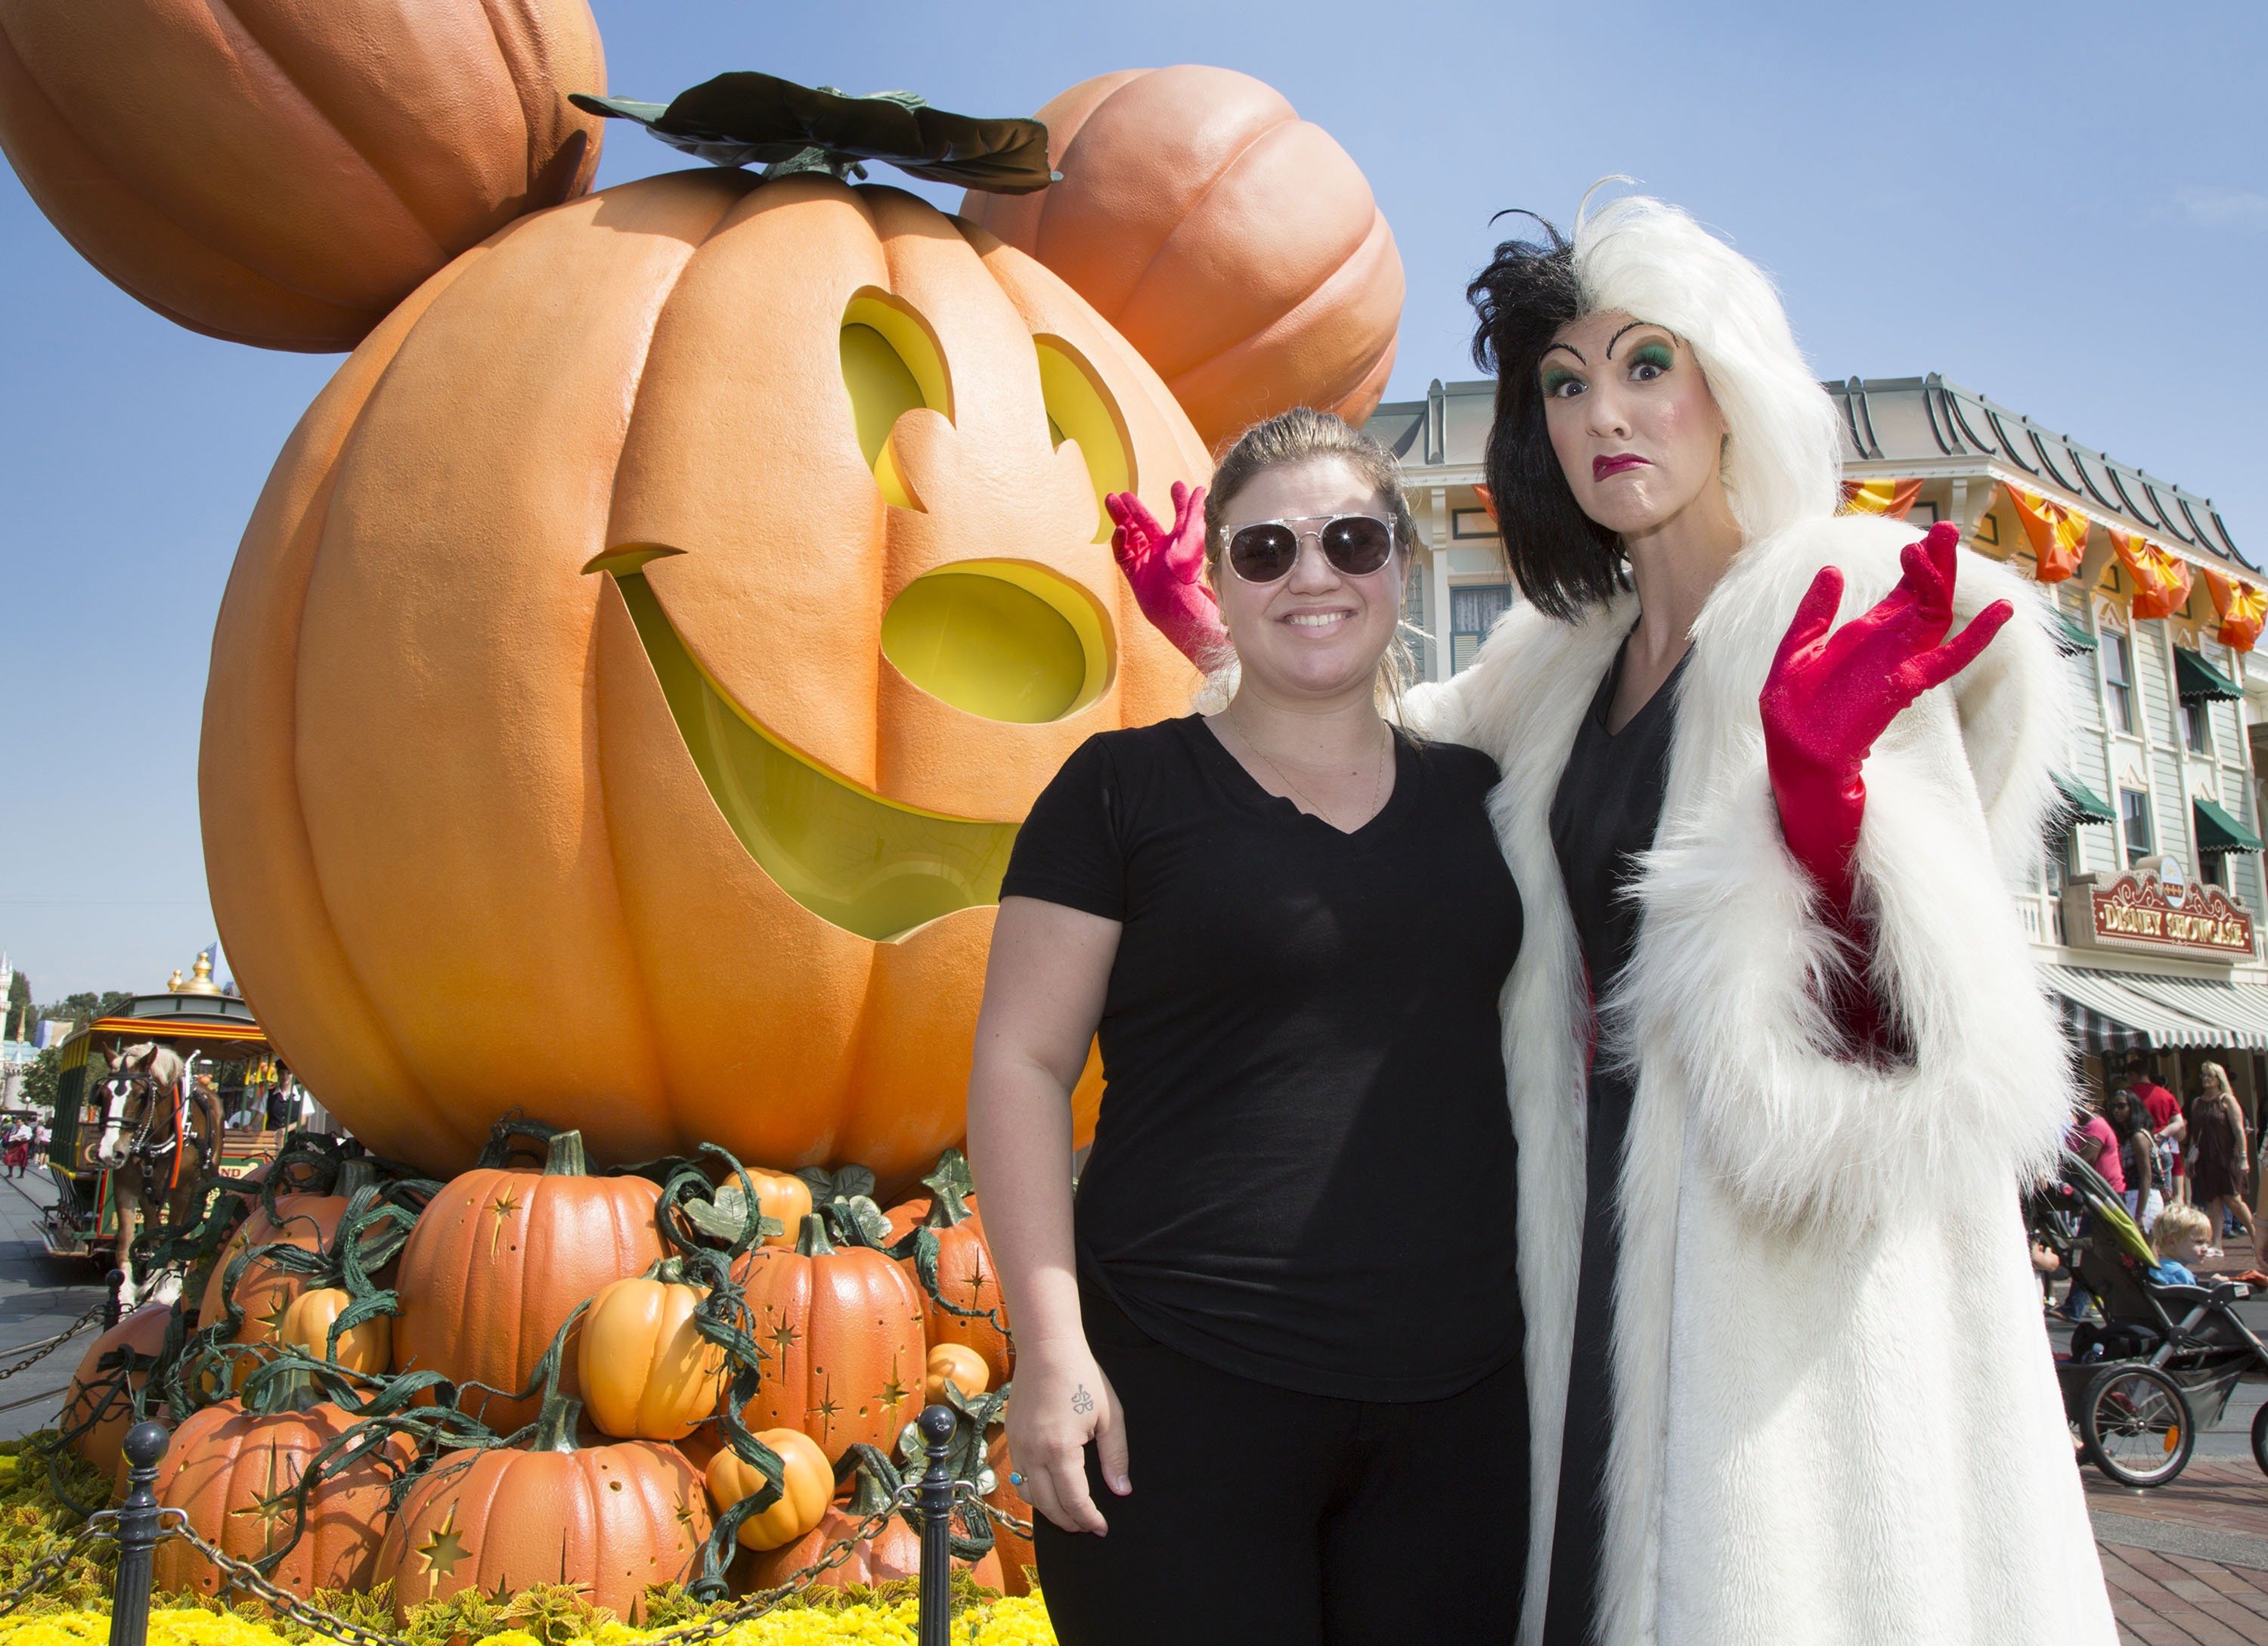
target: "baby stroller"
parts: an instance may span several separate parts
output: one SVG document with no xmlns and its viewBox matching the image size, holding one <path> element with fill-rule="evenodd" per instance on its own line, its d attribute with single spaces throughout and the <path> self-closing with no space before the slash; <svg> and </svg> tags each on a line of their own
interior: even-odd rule
<svg viewBox="0 0 2268 1646">
<path fill-rule="evenodd" d="M 2238 1318 L 2231 1304 L 2250 1293 L 2242 1283 L 2211 1281 L 2195 1286 L 2160 1285 L 2147 1279 L 2155 1255 L 2118 1194 L 2088 1164 L 2067 1152 L 2063 1158 L 2062 1184 L 2081 1207 L 2081 1219 L 2068 1247 L 2070 1272 L 2100 1300 L 2104 1319 L 2078 1325 L 2067 1356 L 2056 1360 L 2063 1400 L 2089 1460 L 2120 1485 L 2138 1488 L 2166 1486 L 2178 1477 L 2192 1456 L 2198 1426 L 2218 1423 L 2236 1384 L 2249 1369 L 2268 1374 L 2268 1347 Z M 2268 1473 L 2268 1405 L 2264 1405 L 2250 1428 L 2255 1463 Z"/>
</svg>

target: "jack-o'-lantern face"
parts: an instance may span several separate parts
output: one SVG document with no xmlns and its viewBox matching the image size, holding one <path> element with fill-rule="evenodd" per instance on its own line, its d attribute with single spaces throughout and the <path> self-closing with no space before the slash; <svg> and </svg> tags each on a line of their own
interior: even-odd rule
<svg viewBox="0 0 2268 1646">
<path fill-rule="evenodd" d="M 459 1163 L 496 1116 L 512 1107 L 584 1129 L 602 1158 L 645 1159 L 708 1138 L 769 1165 L 858 1159 L 902 1180 L 957 1137 L 983 956 L 1014 827 L 1064 757 L 1094 731 L 1180 712 L 1195 677 L 1134 609 L 1112 563 L 1101 495 L 1131 489 L 1161 509 L 1170 483 L 1203 476 L 1204 449 L 1153 373 L 1078 298 L 1031 261 L 896 190 L 704 172 L 647 180 L 522 221 L 431 282 L 358 351 L 301 424 L 247 535 L 217 633 L 202 757 L 209 875 L 239 976 L 293 1066 L 372 1147 L 438 1168 Z"/>
</svg>

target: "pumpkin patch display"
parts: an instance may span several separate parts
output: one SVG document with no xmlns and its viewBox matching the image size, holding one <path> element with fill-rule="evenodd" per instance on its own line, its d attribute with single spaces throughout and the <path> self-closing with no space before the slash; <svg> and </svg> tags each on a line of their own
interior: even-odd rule
<svg viewBox="0 0 2268 1646">
<path fill-rule="evenodd" d="M 354 1194 L 376 1178 L 367 1162 L 351 1159 L 340 1163 L 332 1192 L 278 1194 L 272 1212 L 255 1203 L 241 1225 L 223 1247 L 208 1280 L 200 1307 L 199 1323 L 209 1327 L 223 1319 L 231 1298 L 243 1318 L 229 1341 L 262 1347 L 282 1342 L 287 1320 L 295 1303 L 309 1288 L 309 1277 L 261 1252 L 262 1247 L 284 1247 L 317 1254 L 330 1248 Z M 236 1357 L 231 1363 L 232 1384 L 239 1387 L 251 1369 L 250 1357 Z M 226 1282 L 238 1258 L 251 1253 L 231 1288 Z"/>
<path fill-rule="evenodd" d="M 833 1464 L 857 1444 L 887 1450 L 920 1406 L 925 1363 L 920 1300 L 905 1273 L 879 1250 L 833 1244 L 821 1216 L 805 1217 L 794 1249 L 757 1248 L 742 1257 L 733 1273 L 743 1289 L 755 1337 L 767 1356 L 758 1392 L 742 1411 L 749 1428 L 797 1428 L 815 1442 Z"/>
<path fill-rule="evenodd" d="M 120 1470 L 125 1435 L 136 1421 L 129 1391 L 145 1389 L 151 1374 L 147 1369 L 129 1371 L 122 1366 L 102 1369 L 103 1357 L 118 1351 L 147 1357 L 157 1355 L 164 1346 L 173 1306 L 153 1303 L 136 1310 L 99 1335 L 82 1356 L 56 1426 L 70 1439 L 70 1449 L 83 1460 L 108 1477 Z"/>
<path fill-rule="evenodd" d="M 101 272 L 150 307 L 197 331 L 265 347 L 319 351 L 349 349 L 428 276 L 519 215 L 583 193 L 600 158 L 600 122 L 568 106 L 568 92 L 604 91 L 604 55 L 585 0 L 0 0 L 0 146 L 48 219 Z"/>
<path fill-rule="evenodd" d="M 1204 477 L 1205 448 L 1155 371 L 1056 275 L 991 236 L 892 188 L 715 170 L 652 177 L 521 218 L 427 282 L 375 330 L 310 408 L 270 477 L 232 570 L 216 632 L 200 767 L 208 876 L 235 971 L 294 1068 L 372 1149 L 438 1174 L 462 1169 L 490 1123 L 516 1106 L 583 1129 L 596 1159 L 647 1161 L 707 1141 L 777 1165 L 859 1159 L 895 1193 L 961 1135 L 983 962 L 1008 847 L 1034 796 L 1087 735 L 1181 712 L 1197 678 L 1139 613 L 1112 559 L 1102 495 L 1130 489 L 1163 510 L 1171 483 Z M 1092 1065 L 1078 1103 L 1084 1137 L 1101 1090 Z"/>
<path fill-rule="evenodd" d="M 681 1441 L 715 1414 L 725 1382 L 725 1351 L 699 1334 L 693 1316 L 708 1290 L 668 1277 L 666 1263 L 661 1274 L 615 1281 L 596 1293 L 576 1335 L 580 1385 L 586 1411 L 601 1432 L 618 1437 Z"/>
<path fill-rule="evenodd" d="M 580 1134 L 569 1130 L 549 1137 L 542 1170 L 482 1167 L 448 1181 L 421 1214 L 401 1255 L 398 1289 L 401 1306 L 392 1332 L 394 1370 L 435 1370 L 460 1385 L 477 1382 L 484 1389 L 463 1391 L 460 1405 L 501 1434 L 534 1421 L 543 1404 L 536 1393 L 520 1398 L 556 1334 L 578 1306 L 612 1282 L 641 1274 L 663 1256 L 655 1215 L 660 1190 L 644 1178 L 589 1177 Z M 576 1392 L 577 1357 L 571 1341 L 559 1369 L 563 1390 Z"/>
<path fill-rule="evenodd" d="M 702 1475 L 673 1447 L 643 1440 L 585 1446 L 575 1438 L 580 1402 L 557 1395 L 547 1402 L 530 1447 L 448 1454 L 411 1489 L 388 1531 L 377 1566 L 377 1576 L 392 1582 L 397 1616 L 406 1620 L 410 1607 L 475 1586 L 484 1593 L 506 1595 L 538 1584 L 573 1582 L 590 1601 L 633 1623 L 643 1617 L 646 1587 L 688 1580 L 713 1522 Z"/>
<path fill-rule="evenodd" d="M 183 1511 L 192 1530 L 240 1561 L 267 1561 L 271 1582 L 304 1597 L 319 1589 L 364 1589 L 372 1581 L 386 1526 L 389 1485 L 415 1453 L 407 1437 L 394 1436 L 373 1454 L 326 1471 L 306 1495 L 304 1527 L 292 1496 L 316 1456 L 346 1433 L 352 1421 L 340 1407 L 287 1391 L 274 1410 L 254 1413 L 232 1399 L 204 1407 L 181 1423 L 160 1464 L 155 1489 L 161 1505 Z M 155 1583 L 158 1590 L 218 1593 L 222 1576 L 206 1557 L 177 1538 L 160 1542 L 154 1559 Z"/>
<path fill-rule="evenodd" d="M 818 1445 L 799 1429 L 779 1428 L 757 1432 L 756 1439 L 773 1450 L 782 1463 L 781 1495 L 770 1508 L 749 1515 L 736 1530 L 736 1539 L 742 1546 L 759 1552 L 779 1548 L 820 1526 L 835 1495 L 834 1467 Z M 712 1503 L 719 1516 L 766 1484 L 760 1472 L 729 1449 L 720 1449 L 709 1460 L 704 1473 Z"/>
<path fill-rule="evenodd" d="M 1405 284 L 1395 240 L 1360 170 L 1336 141 L 1262 81 L 1226 69 L 1187 65 L 1109 73 L 1074 85 L 1040 109 L 1058 181 L 1036 194 L 969 194 L 961 215 L 1052 268 L 1164 377 L 1208 446 L 1216 451 L 1249 424 L 1298 404 L 1333 411 L 1358 427 L 1376 406 L 1390 375 Z"/>
</svg>

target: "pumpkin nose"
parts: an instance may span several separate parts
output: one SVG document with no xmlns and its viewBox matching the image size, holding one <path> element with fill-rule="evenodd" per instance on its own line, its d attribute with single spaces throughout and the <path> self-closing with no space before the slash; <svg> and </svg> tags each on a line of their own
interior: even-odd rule
<svg viewBox="0 0 2268 1646">
<path fill-rule="evenodd" d="M 998 721 L 1036 725 L 1059 720 L 1087 705 L 1108 688 L 1115 668 L 1115 639 L 1108 614 L 1079 587 L 1035 563 L 1002 560 L 962 562 L 927 573 L 907 586 L 890 604 L 880 626 L 883 655 L 916 687 L 968 712 Z"/>
</svg>

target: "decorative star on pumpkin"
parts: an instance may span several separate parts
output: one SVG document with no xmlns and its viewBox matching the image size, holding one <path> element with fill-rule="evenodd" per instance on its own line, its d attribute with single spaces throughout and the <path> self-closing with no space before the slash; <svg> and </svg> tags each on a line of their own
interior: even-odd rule
<svg viewBox="0 0 2268 1646">
<path fill-rule="evenodd" d="M 231 1517 L 249 1517 L 261 1524 L 263 1554 L 275 1553 L 276 1523 L 293 1512 L 292 1489 L 297 1484 L 296 1473 L 290 1479 L 279 1479 L 279 1449 L 273 1445 L 268 1449 L 264 1495 L 245 1508 L 229 1511 Z"/>
<path fill-rule="evenodd" d="M 665 143 L 720 166 L 763 166 L 766 180 L 802 172 L 822 172 L 842 180 L 866 177 L 863 161 L 884 161 L 917 177 L 992 193 L 1021 194 L 1045 188 L 1055 178 L 1048 161 L 1046 128 L 1030 118 L 981 119 L 932 108 L 917 94 L 898 90 L 855 97 L 832 86 L 807 87 L 759 71 L 725 73 L 680 93 L 666 105 L 577 92 L 569 100 L 588 114 L 637 122 Z"/>
<path fill-rule="evenodd" d="M 470 1552 L 455 1527 L 456 1509 L 453 1504 L 443 1523 L 415 1553 L 419 1560 L 421 1574 L 437 1574 L 442 1577 L 453 1576 L 457 1567 Z"/>
<path fill-rule="evenodd" d="M 909 1391 L 898 1376 L 898 1368 L 894 1355 L 892 1374 L 881 1391 L 885 1406 L 894 1409 L 899 1406 L 904 1400 Z"/>
<path fill-rule="evenodd" d="M 799 1335 L 792 1325 L 784 1320 L 770 1332 L 770 1340 L 774 1347 L 784 1354 L 799 1340 Z"/>
<path fill-rule="evenodd" d="M 519 1209 L 521 1203 L 509 1189 L 488 1208 L 497 1219 L 492 1236 L 491 1258 L 497 1255 L 505 1222 Z"/>
<path fill-rule="evenodd" d="M 812 1411 L 822 1418 L 822 1433 L 831 1433 L 833 1421 L 842 1411 L 842 1406 L 832 1399 L 831 1375 L 827 1375 L 823 1392 L 821 1399 L 814 1404 Z"/>
</svg>

